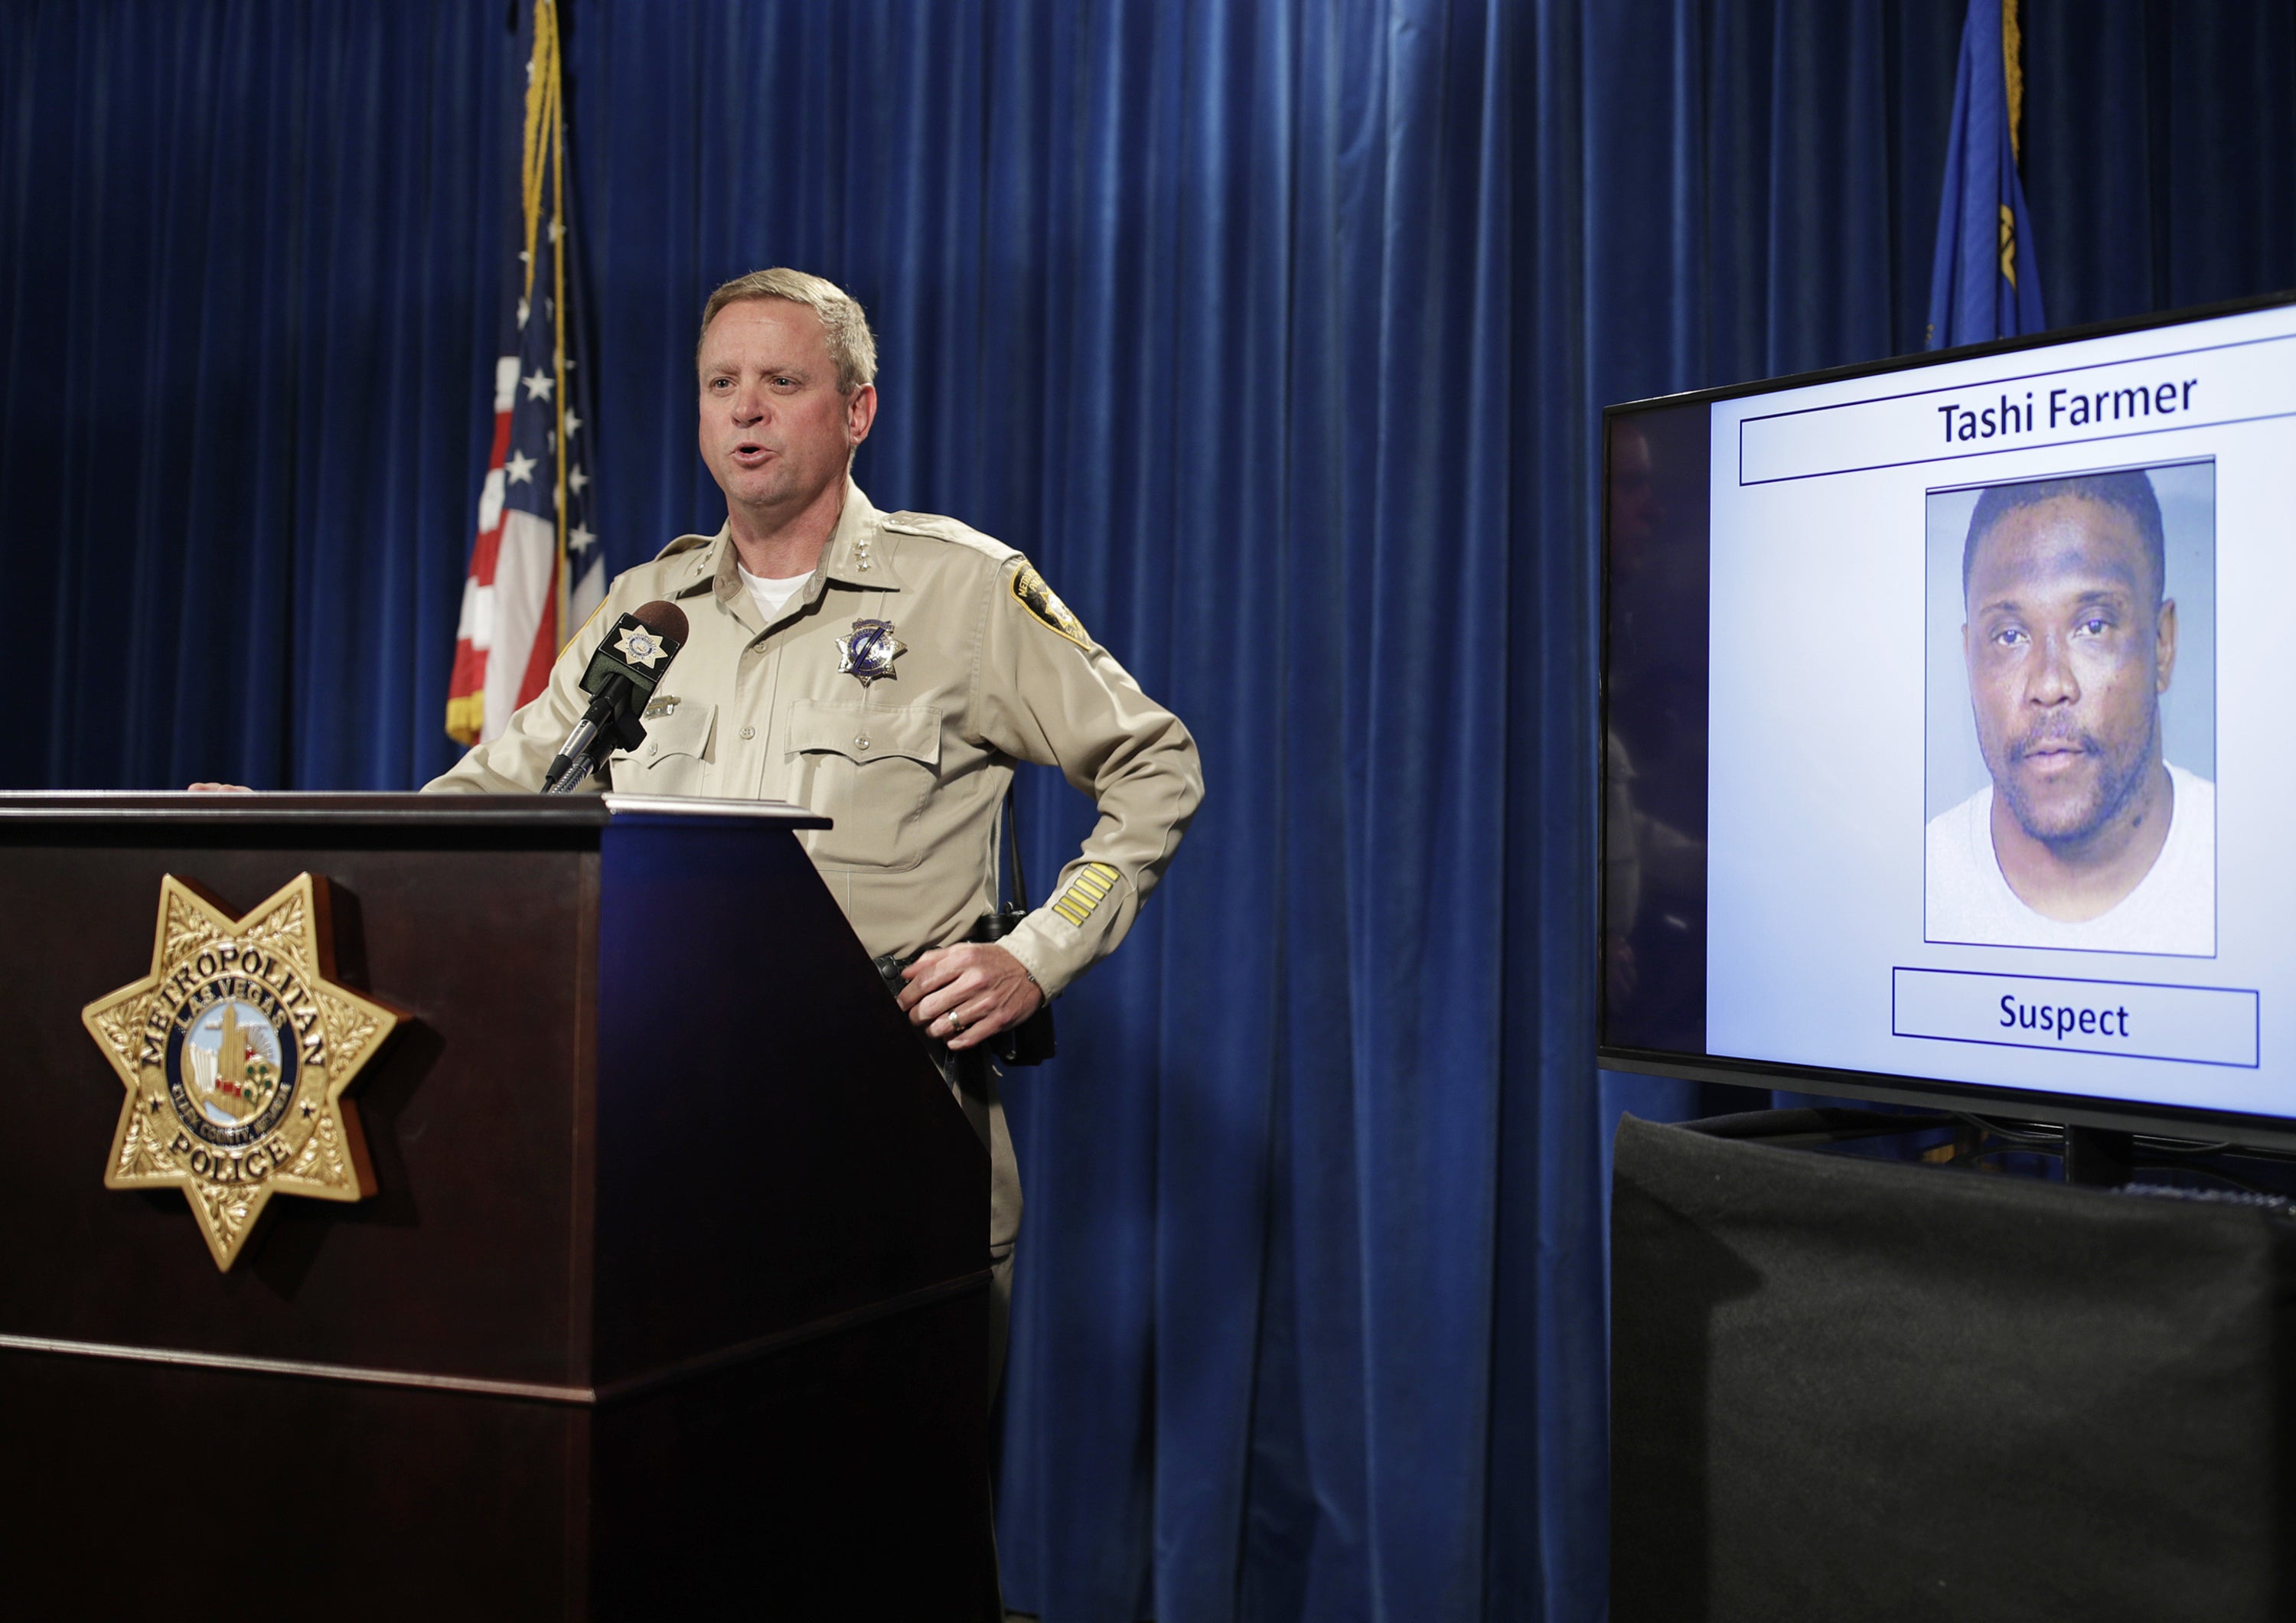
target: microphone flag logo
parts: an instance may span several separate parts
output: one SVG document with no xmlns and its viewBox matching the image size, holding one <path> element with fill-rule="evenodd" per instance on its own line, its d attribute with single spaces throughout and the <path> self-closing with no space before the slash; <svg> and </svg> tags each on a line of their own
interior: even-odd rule
<svg viewBox="0 0 2296 1623">
<path fill-rule="evenodd" d="M 651 672 L 666 655 L 666 651 L 652 631 L 641 623 L 631 625 L 623 630 L 616 644 L 617 651 L 626 662 L 635 667 L 641 667 Z"/>
<path fill-rule="evenodd" d="M 840 672 L 853 674 L 865 687 L 878 679 L 898 676 L 893 667 L 898 657 L 907 651 L 905 643 L 896 638 L 892 621 L 857 618 L 849 635 L 834 640 L 840 657 Z"/>
<path fill-rule="evenodd" d="M 241 919 L 176 875 L 163 876 L 151 973 L 84 1008 L 82 1021 L 127 1091 L 103 1181 L 110 1189 L 183 1188 L 218 1270 L 230 1269 L 275 1193 L 352 1202 L 374 1193 L 375 1184 L 357 1114 L 343 1094 L 398 1024 L 398 1014 L 335 981 L 326 881 L 306 872 Z"/>
</svg>

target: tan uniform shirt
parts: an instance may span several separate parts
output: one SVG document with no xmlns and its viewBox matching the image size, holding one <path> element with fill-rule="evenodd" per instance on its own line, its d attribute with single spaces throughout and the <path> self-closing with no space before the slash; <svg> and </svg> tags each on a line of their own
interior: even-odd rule
<svg viewBox="0 0 2296 1623">
<path fill-rule="evenodd" d="M 788 800 L 832 818 L 834 826 L 799 836 L 870 954 L 905 955 L 963 940 L 996 897 L 995 820 L 1016 758 L 1052 765 L 1097 802 L 1099 823 L 1039 906 L 1003 942 L 1052 996 L 1117 946 L 1168 864 L 1202 794 L 1200 761 L 1190 734 L 1086 633 L 1019 553 L 949 518 L 878 511 L 849 482 L 844 509 L 814 575 L 769 625 L 741 582 L 727 535 L 684 537 L 612 584 L 603 605 L 561 654 L 544 693 L 518 711 L 501 737 L 475 747 L 427 790 L 530 793 L 586 703 L 578 683 L 597 644 L 622 613 L 660 597 L 685 610 L 690 633 L 646 710 L 644 743 L 608 759 L 611 786 L 625 792 Z M 992 1245 L 1009 1246 L 1019 1220 L 1018 1188 L 999 1106 L 966 1100 L 997 1164 Z M 884 676 L 866 683 L 840 667 L 857 620 L 888 621 L 902 648 Z"/>
</svg>

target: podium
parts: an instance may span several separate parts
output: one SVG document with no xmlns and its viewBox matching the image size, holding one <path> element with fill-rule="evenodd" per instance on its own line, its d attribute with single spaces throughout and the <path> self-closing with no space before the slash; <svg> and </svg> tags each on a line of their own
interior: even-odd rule
<svg viewBox="0 0 2296 1623">
<path fill-rule="evenodd" d="M 789 806 L 619 798 L 0 794 L 0 1032 L 6 1032 L 7 1169 L 0 1189 L 0 1578 L 11 1616 L 602 1619 L 673 1616 L 985 1619 L 996 1615 L 987 1471 L 988 1158 L 795 838 L 821 821 Z M 148 972 L 161 876 L 174 873 L 242 914 L 307 871 L 330 887 L 337 980 L 402 1015 L 353 1088 L 378 1192 L 356 1204 L 276 1196 L 228 1273 L 211 1260 L 182 1193 L 109 1190 L 102 1176 L 126 1090 L 79 1020 L 83 1006 Z"/>
</svg>

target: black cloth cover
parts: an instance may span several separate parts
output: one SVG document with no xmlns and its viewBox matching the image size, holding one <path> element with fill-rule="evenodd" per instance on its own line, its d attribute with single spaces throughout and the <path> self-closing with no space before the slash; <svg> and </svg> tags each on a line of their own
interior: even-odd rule
<svg viewBox="0 0 2296 1623">
<path fill-rule="evenodd" d="M 1706 1134 L 1627 1119 L 1617 1135 L 1612 1222 L 1612 1566 L 1614 1623 L 2034 1619 L 2275 1619 L 2296 1618 L 2292 1592 L 2291 1225 L 2264 1211 L 1788 1149 Z"/>
</svg>

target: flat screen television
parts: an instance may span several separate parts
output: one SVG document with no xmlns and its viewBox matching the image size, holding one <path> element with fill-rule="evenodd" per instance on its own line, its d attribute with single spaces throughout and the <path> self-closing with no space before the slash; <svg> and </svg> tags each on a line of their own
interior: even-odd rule
<svg viewBox="0 0 2296 1623">
<path fill-rule="evenodd" d="M 1599 1060 L 1605 1067 L 2296 1150 L 2296 294 L 1617 406 L 1603 415 Z"/>
</svg>

